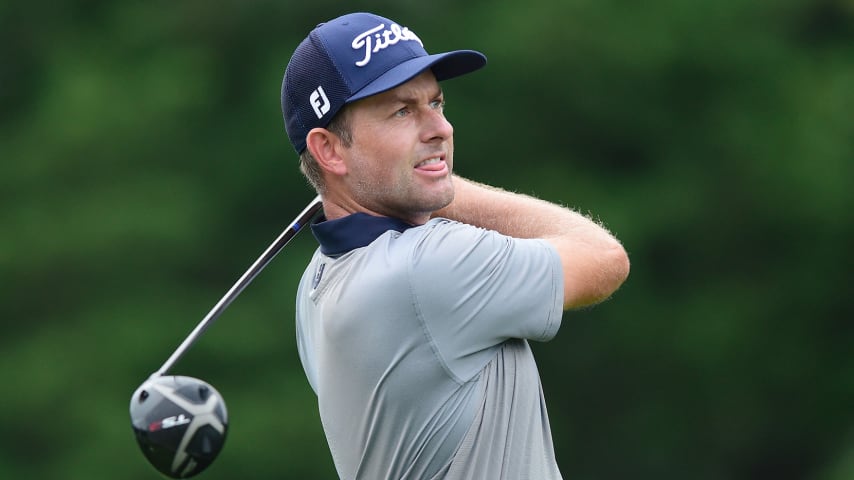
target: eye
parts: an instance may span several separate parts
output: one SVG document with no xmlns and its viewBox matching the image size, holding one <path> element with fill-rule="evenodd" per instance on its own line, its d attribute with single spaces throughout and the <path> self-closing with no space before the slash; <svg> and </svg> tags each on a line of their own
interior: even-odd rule
<svg viewBox="0 0 854 480">
<path fill-rule="evenodd" d="M 393 116 L 400 118 L 406 117 L 410 112 L 410 111 L 409 107 L 404 107 L 394 112 Z"/>
<path fill-rule="evenodd" d="M 430 104 L 431 108 L 439 110 L 443 110 L 445 106 L 445 100 L 443 99 L 435 99 L 437 100 L 433 100 Z"/>
</svg>

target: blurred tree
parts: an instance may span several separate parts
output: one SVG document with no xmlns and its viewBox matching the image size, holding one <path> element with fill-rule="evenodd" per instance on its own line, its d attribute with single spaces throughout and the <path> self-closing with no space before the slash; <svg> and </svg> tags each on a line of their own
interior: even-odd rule
<svg viewBox="0 0 854 480">
<path fill-rule="evenodd" d="M 568 204 L 602 219 L 624 242 L 634 262 L 630 279 L 612 301 L 590 310 L 567 314 L 557 339 L 536 347 L 562 469 L 566 479 L 654 478 L 839 480 L 854 478 L 854 355 L 850 288 L 854 162 L 854 4 L 847 0 L 591 2 L 353 2 L 147 2 L 0 2 L 0 283 L 3 287 L 0 369 L 5 375 L 0 412 L 0 478 L 159 478 L 137 450 L 126 413 L 131 392 L 155 369 L 313 194 L 300 176 L 282 127 L 278 98 L 282 72 L 292 50 L 314 24 L 350 10 L 373 10 L 411 26 L 431 51 L 472 47 L 489 55 L 485 71 L 446 84 L 449 116 L 456 127 L 457 170 L 467 176 Z M 334 472 L 310 389 L 302 374 L 293 340 L 293 293 L 314 241 L 302 235 L 262 274 L 175 369 L 208 380 L 223 393 L 233 422 L 226 448 L 204 478 L 334 478 Z"/>
</svg>

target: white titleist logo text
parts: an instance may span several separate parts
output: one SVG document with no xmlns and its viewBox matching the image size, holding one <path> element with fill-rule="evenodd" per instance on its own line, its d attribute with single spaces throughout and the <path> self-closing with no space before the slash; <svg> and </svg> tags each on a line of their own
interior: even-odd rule
<svg viewBox="0 0 854 480">
<path fill-rule="evenodd" d="M 388 29 L 383 30 L 385 25 L 381 24 L 356 36 L 352 43 L 352 48 L 356 50 L 364 49 L 365 57 L 361 60 L 354 63 L 358 66 L 362 67 L 368 64 L 372 58 L 372 54 L 382 50 L 401 41 L 416 41 L 423 46 L 423 44 L 417 35 L 405 27 L 401 27 L 393 22 Z"/>
</svg>

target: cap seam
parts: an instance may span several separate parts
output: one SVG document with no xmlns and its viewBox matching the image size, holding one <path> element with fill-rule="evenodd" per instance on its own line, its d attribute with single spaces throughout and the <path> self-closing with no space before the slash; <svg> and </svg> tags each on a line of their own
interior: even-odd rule
<svg viewBox="0 0 854 480">
<path fill-rule="evenodd" d="M 352 95 L 353 86 L 349 80 L 342 73 L 341 69 L 335 56 L 331 54 L 331 50 L 327 47 L 327 42 L 320 32 L 314 32 L 309 36 L 315 36 L 325 56 L 330 62 L 339 78 L 346 87 L 349 93 L 348 97 Z"/>
</svg>

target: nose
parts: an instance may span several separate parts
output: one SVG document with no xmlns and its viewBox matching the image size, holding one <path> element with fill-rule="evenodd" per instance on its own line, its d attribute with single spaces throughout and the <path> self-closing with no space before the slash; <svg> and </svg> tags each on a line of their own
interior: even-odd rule
<svg viewBox="0 0 854 480">
<path fill-rule="evenodd" d="M 428 110 L 425 114 L 425 122 L 422 139 L 426 142 L 443 141 L 450 139 L 453 135 L 453 126 L 446 118 L 441 110 Z"/>
</svg>

